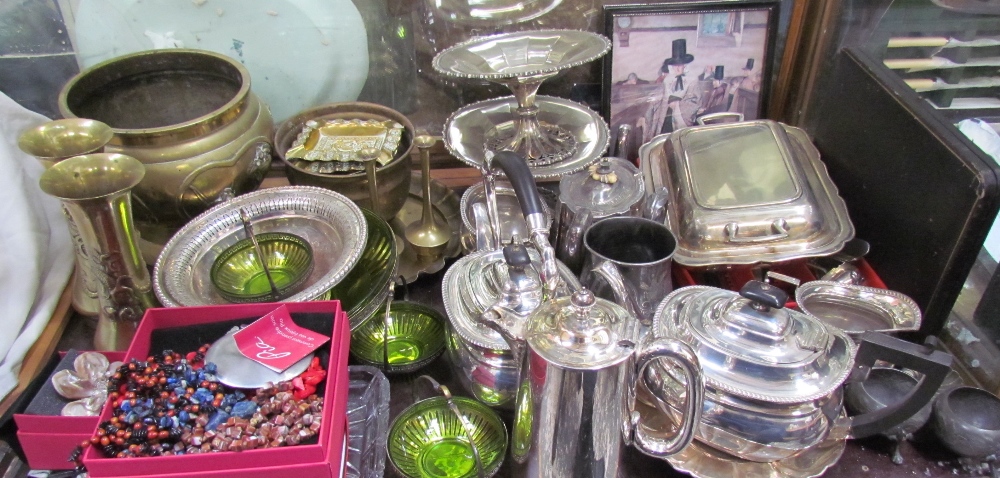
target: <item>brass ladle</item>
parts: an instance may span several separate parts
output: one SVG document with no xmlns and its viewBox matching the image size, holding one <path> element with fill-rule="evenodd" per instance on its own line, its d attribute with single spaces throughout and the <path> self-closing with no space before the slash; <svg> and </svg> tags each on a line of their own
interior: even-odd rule
<svg viewBox="0 0 1000 478">
<path fill-rule="evenodd" d="M 257 257 L 260 262 L 271 289 L 273 295 L 276 298 L 280 296 L 279 290 L 271 275 L 261 248 L 253 231 L 253 228 L 248 214 L 244 208 L 240 208 L 239 211 L 241 220 L 246 234 L 252 243 Z"/>
<path fill-rule="evenodd" d="M 404 232 L 405 239 L 409 242 L 418 256 L 436 259 L 442 255 L 453 233 L 446 224 L 441 224 L 437 219 L 432 208 L 430 185 L 431 180 L 430 173 L 430 154 L 429 150 L 438 140 L 430 135 L 419 135 L 414 138 L 414 144 L 420 149 L 422 177 L 422 216 L 420 221 L 415 221 L 407 226 Z"/>
</svg>

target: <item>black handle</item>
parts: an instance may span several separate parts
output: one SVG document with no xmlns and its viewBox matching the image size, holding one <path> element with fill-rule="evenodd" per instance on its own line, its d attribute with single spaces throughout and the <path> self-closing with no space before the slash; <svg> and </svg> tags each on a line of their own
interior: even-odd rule
<svg viewBox="0 0 1000 478">
<path fill-rule="evenodd" d="M 918 412 L 931 401 L 951 369 L 952 355 L 934 349 L 929 345 L 918 345 L 877 332 L 866 332 L 861 337 L 861 342 L 855 358 L 854 369 L 849 380 L 853 382 L 862 381 L 867 377 L 868 372 L 877 360 L 883 360 L 897 366 L 921 372 L 924 376 L 905 398 L 893 405 L 854 417 L 852 421 L 850 434 L 852 438 L 862 438 L 878 434 L 898 425 Z"/>
<path fill-rule="evenodd" d="M 521 267 L 525 267 L 531 264 L 531 260 L 527 248 L 522 244 L 510 244 L 503 247 L 503 255 L 506 263 L 510 266 Z"/>
<path fill-rule="evenodd" d="M 499 151 L 493 157 L 491 162 L 505 173 L 514 190 L 520 204 L 523 213 L 526 218 L 530 215 L 544 212 L 541 198 L 539 194 L 532 174 L 524 158 L 510 151 Z"/>
<path fill-rule="evenodd" d="M 757 303 L 773 308 L 783 308 L 788 299 L 788 294 L 779 288 L 761 281 L 751 280 L 746 283 L 739 292 L 741 296 Z"/>
</svg>

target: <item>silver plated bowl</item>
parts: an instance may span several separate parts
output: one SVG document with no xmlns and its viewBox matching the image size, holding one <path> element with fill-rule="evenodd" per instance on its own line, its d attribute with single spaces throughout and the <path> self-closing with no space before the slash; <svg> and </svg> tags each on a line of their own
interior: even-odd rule
<svg viewBox="0 0 1000 478">
<path fill-rule="evenodd" d="M 321 188 L 302 186 L 287 186 L 259 190 L 230 200 L 203 213 L 184 226 L 167 242 L 154 267 L 154 290 L 162 305 L 166 307 L 224 304 L 229 303 L 217 292 L 210 279 L 211 266 L 217 256 L 244 237 L 239 211 L 243 207 L 248 213 L 256 233 L 279 232 L 293 232 L 307 241 L 313 249 L 314 266 L 302 289 L 283 301 L 292 302 L 313 300 L 322 296 L 341 280 L 357 263 L 367 239 L 367 227 L 361 210 L 350 200 L 341 194 Z"/>
<path fill-rule="evenodd" d="M 885 332 L 913 331 L 919 329 L 922 319 L 922 315 L 917 304 L 906 295 L 890 290 L 829 281 L 812 281 L 801 284 L 795 291 L 796 302 L 802 311 L 818 318 L 827 325 L 837 327 L 855 338 L 866 331 Z"/>
<path fill-rule="evenodd" d="M 539 109 L 537 117 L 541 123 L 557 125 L 568 131 L 576 140 L 576 148 L 572 156 L 556 163 L 531 167 L 532 175 L 538 179 L 556 178 L 582 170 L 599 159 L 607 149 L 610 137 L 608 126 L 597 113 L 583 105 L 563 98 L 538 95 L 535 104 Z M 518 104 L 513 95 L 470 104 L 454 112 L 446 121 L 444 131 L 445 146 L 451 154 L 473 167 L 481 168 L 485 162 L 487 137 L 497 131 L 513 130 L 516 126 Z"/>
<path fill-rule="evenodd" d="M 554 74 L 561 70 L 589 63 L 607 53 L 611 47 L 610 41 L 602 35 L 576 30 L 534 30 L 479 37 L 457 44 L 439 53 L 433 60 L 433 68 L 441 74 L 455 77 L 496 81 L 504 79 Z"/>
</svg>

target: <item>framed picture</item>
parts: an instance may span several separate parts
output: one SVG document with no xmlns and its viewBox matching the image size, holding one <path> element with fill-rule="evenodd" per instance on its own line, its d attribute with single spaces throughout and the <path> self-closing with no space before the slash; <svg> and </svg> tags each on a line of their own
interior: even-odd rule
<svg viewBox="0 0 1000 478">
<path fill-rule="evenodd" d="M 627 124 L 632 127 L 633 144 L 646 142 L 657 135 L 695 124 L 706 115 L 727 112 L 742 114 L 745 120 L 762 118 L 767 100 L 777 29 L 779 0 L 759 0 L 747 1 L 718 0 L 675 3 L 635 5 L 610 5 L 605 7 L 605 30 L 614 45 L 604 60 L 602 113 L 616 136 L 620 125 Z"/>
</svg>

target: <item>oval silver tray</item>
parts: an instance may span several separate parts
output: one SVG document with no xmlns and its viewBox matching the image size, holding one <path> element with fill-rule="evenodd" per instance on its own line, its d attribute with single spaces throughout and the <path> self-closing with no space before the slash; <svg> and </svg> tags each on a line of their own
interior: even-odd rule
<svg viewBox="0 0 1000 478">
<path fill-rule="evenodd" d="M 795 295 L 798 306 L 802 311 L 819 319 L 827 325 L 839 328 L 854 337 L 867 331 L 884 332 L 913 331 L 919 329 L 922 319 L 922 315 L 916 303 L 908 296 L 891 290 L 827 281 L 812 281 L 801 284 L 796 290 Z"/>
<path fill-rule="evenodd" d="M 576 150 L 570 158 L 554 163 L 530 168 L 533 176 L 538 179 L 556 178 L 582 170 L 599 159 L 609 146 L 609 130 L 607 125 L 597 113 L 583 105 L 563 98 L 539 95 L 535 98 L 538 109 L 537 119 L 543 124 L 557 125 L 576 138 Z M 518 104 L 512 95 L 470 104 L 454 112 L 447 120 L 444 127 L 444 143 L 450 153 L 468 165 L 482 169 L 485 159 L 487 135 L 495 129 L 503 131 L 514 129 Z"/>
<path fill-rule="evenodd" d="M 156 295 L 164 307 L 228 304 L 211 283 L 210 270 L 216 257 L 245 236 L 238 211 L 243 207 L 249 214 L 256 233 L 279 232 L 292 232 L 308 241 L 313 250 L 314 267 L 301 291 L 284 300 L 288 302 L 308 301 L 319 297 L 339 282 L 357 263 L 367 239 L 367 226 L 360 209 L 343 195 L 327 189 L 304 186 L 287 186 L 260 190 L 236 197 L 203 213 L 181 228 L 165 245 L 154 267 L 154 287 Z"/>
</svg>

